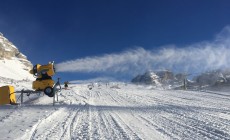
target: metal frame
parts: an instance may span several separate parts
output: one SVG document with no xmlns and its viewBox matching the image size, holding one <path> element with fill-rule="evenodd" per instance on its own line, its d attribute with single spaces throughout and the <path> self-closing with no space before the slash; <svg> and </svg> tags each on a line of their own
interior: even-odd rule
<svg viewBox="0 0 230 140">
<path fill-rule="evenodd" d="M 28 97 L 30 94 L 35 94 L 39 93 L 39 94 L 43 92 L 44 91 L 38 91 L 30 90 L 26 90 L 22 89 L 21 91 L 16 91 L 13 93 L 20 93 L 20 97 L 19 95 L 18 99 L 21 98 L 21 103 L 20 103 L 22 106 L 23 102 L 23 94 L 27 94 Z M 58 94 L 57 93 L 61 91 L 62 87 L 61 89 L 60 80 L 60 78 L 58 78 L 58 80 L 53 87 L 54 96 L 53 97 L 53 107 L 55 104 L 55 95 L 57 98 L 57 102 L 58 100 Z"/>
</svg>

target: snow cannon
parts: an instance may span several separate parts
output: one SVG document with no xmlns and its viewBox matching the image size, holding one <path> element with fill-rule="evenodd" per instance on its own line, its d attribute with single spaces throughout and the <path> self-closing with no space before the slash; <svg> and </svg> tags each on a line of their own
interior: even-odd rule
<svg viewBox="0 0 230 140">
<path fill-rule="evenodd" d="M 54 87 L 55 83 L 53 79 L 52 81 L 52 76 L 55 75 L 55 71 L 54 62 L 48 62 L 50 63 L 46 65 L 42 65 L 38 64 L 34 65 L 32 70 L 30 70 L 30 73 L 33 74 L 36 79 L 37 80 L 33 81 L 32 88 L 36 91 L 44 91 L 44 92 L 47 96 L 52 97 L 54 96 Z"/>
<path fill-rule="evenodd" d="M 0 87 L 0 105 L 10 104 L 14 105 L 16 104 L 16 100 L 15 91 L 13 86 L 2 86 L 4 87 Z"/>
</svg>

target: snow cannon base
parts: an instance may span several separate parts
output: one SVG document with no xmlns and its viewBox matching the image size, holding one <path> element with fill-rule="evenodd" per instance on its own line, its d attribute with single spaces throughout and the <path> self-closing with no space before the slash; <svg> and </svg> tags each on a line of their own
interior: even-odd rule
<svg viewBox="0 0 230 140">
<path fill-rule="evenodd" d="M 48 87 L 54 87 L 52 86 L 56 83 L 51 79 L 46 79 L 48 80 L 39 80 L 33 81 L 33 83 L 32 88 L 37 91 L 42 91 L 46 89 Z"/>
</svg>

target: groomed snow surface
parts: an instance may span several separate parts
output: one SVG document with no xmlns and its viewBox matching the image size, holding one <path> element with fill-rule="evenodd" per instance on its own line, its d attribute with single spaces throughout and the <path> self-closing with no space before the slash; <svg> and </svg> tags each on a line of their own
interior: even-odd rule
<svg viewBox="0 0 230 140">
<path fill-rule="evenodd" d="M 93 139 L 138 139 L 158 140 L 163 139 L 192 139 L 196 140 L 213 139 L 222 139 L 226 140 L 230 139 L 230 95 L 226 92 L 206 92 L 192 91 L 170 90 L 159 90 L 149 89 L 143 86 L 139 86 L 120 83 L 108 84 L 95 84 L 91 91 L 86 84 L 70 84 L 68 90 L 62 90 L 59 94 L 59 100 L 54 107 L 52 104 L 53 99 L 46 96 L 39 96 L 37 99 L 29 101 L 19 106 L 5 105 L 7 106 L 0 106 L 0 140 L 7 140 L 20 139 L 23 140 L 42 140 L 46 139 L 50 140 Z"/>
</svg>

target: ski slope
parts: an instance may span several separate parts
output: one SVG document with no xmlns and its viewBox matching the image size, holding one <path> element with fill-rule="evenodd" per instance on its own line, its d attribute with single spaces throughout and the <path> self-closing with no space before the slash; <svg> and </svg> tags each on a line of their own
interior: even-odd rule
<svg viewBox="0 0 230 140">
<path fill-rule="evenodd" d="M 211 139 L 230 139 L 230 95 L 226 92 L 205 92 L 191 91 L 169 90 L 155 90 L 144 87 L 120 83 L 105 85 L 106 84 L 96 85 L 90 91 L 86 84 L 74 84 L 70 86 L 68 90 L 62 90 L 59 94 L 59 100 L 54 107 L 52 104 L 53 99 L 43 95 L 35 100 L 28 101 L 20 106 L 0 106 L 0 140 L 12 139 L 27 140 L 42 140 L 47 139 L 51 140 L 90 139 L 133 139 L 137 140 L 142 139 L 154 140 L 169 139 L 192 139 L 196 140 Z"/>
</svg>

